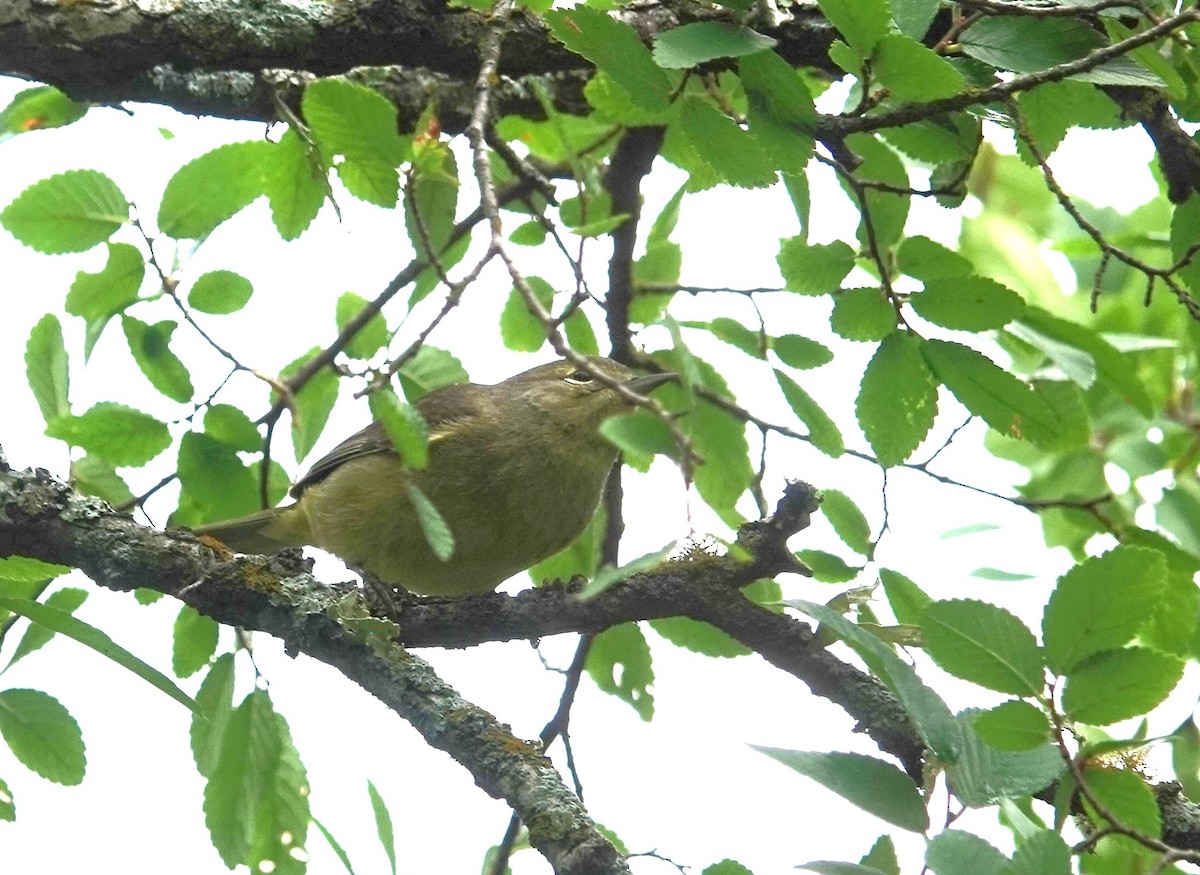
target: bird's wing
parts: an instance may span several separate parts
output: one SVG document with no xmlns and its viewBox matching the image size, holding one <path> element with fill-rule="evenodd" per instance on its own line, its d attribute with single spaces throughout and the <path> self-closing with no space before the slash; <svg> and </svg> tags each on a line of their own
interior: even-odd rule
<svg viewBox="0 0 1200 875">
<path fill-rule="evenodd" d="M 415 405 L 429 425 L 431 444 L 451 433 L 455 426 L 475 416 L 478 411 L 478 385 L 464 383 L 450 385 L 422 397 Z M 373 422 L 342 442 L 315 463 L 301 480 L 296 482 L 289 493 L 294 497 L 299 497 L 305 489 L 321 481 L 342 465 L 356 458 L 383 453 L 395 453 L 395 448 L 381 423 Z"/>
</svg>

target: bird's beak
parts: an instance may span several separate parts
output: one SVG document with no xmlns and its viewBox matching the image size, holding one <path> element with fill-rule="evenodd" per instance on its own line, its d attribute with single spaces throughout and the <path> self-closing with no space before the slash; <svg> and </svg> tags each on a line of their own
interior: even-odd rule
<svg viewBox="0 0 1200 875">
<path fill-rule="evenodd" d="M 677 380 L 679 375 L 669 372 L 636 377 L 625 382 L 624 387 L 637 394 L 645 395 L 661 384 Z"/>
</svg>

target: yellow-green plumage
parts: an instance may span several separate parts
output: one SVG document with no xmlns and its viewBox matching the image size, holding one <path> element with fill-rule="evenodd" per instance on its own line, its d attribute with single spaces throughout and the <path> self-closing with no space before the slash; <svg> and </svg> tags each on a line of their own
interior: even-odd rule
<svg viewBox="0 0 1200 875">
<path fill-rule="evenodd" d="M 601 421 L 628 408 L 620 394 L 569 362 L 562 361 L 534 368 L 496 385 L 456 384 L 429 394 L 416 404 L 431 426 L 428 466 L 423 471 L 405 469 L 379 424 L 370 425 L 323 457 L 292 490 L 296 504 L 196 529 L 244 552 L 269 553 L 287 546 L 312 545 L 329 551 L 349 563 L 418 594 L 465 595 L 490 591 L 504 580 L 568 545 L 583 531 L 596 509 L 617 450 L 597 433 Z M 436 557 L 426 541 L 407 491 L 408 482 L 416 483 L 447 521 L 455 540 L 454 552 L 445 562 Z M 670 376 L 635 377 L 627 368 L 607 358 L 592 358 L 590 369 L 642 393 Z"/>
</svg>

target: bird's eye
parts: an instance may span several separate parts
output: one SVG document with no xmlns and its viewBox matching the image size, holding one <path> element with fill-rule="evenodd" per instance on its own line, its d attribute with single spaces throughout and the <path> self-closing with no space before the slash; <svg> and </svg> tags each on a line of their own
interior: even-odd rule
<svg viewBox="0 0 1200 875">
<path fill-rule="evenodd" d="M 586 370 L 578 369 L 571 373 L 566 379 L 571 382 L 576 383 L 588 383 L 594 380 L 593 375 Z"/>
</svg>

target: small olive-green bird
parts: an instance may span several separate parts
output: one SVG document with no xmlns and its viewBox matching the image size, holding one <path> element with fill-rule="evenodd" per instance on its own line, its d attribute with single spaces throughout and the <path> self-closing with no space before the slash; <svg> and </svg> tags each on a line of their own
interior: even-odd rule
<svg viewBox="0 0 1200 875">
<path fill-rule="evenodd" d="M 618 450 L 597 432 L 603 420 L 629 409 L 628 402 L 588 371 L 565 360 L 530 369 L 495 385 L 454 384 L 430 393 L 415 403 L 430 428 L 428 465 L 421 471 L 405 467 L 381 424 L 371 424 L 322 457 L 290 491 L 295 503 L 238 519 L 195 528 L 197 534 L 210 535 L 241 552 L 269 554 L 289 546 L 313 545 L 334 554 L 349 564 L 417 594 L 458 596 L 488 592 L 510 577 L 567 546 L 583 531 L 596 510 Z M 410 482 L 427 496 L 446 521 L 454 538 L 454 551 L 445 562 L 434 554 L 424 535 L 407 488 Z M 639 376 L 610 358 L 590 357 L 588 367 L 640 395 L 675 377 L 671 374 Z"/>
</svg>

